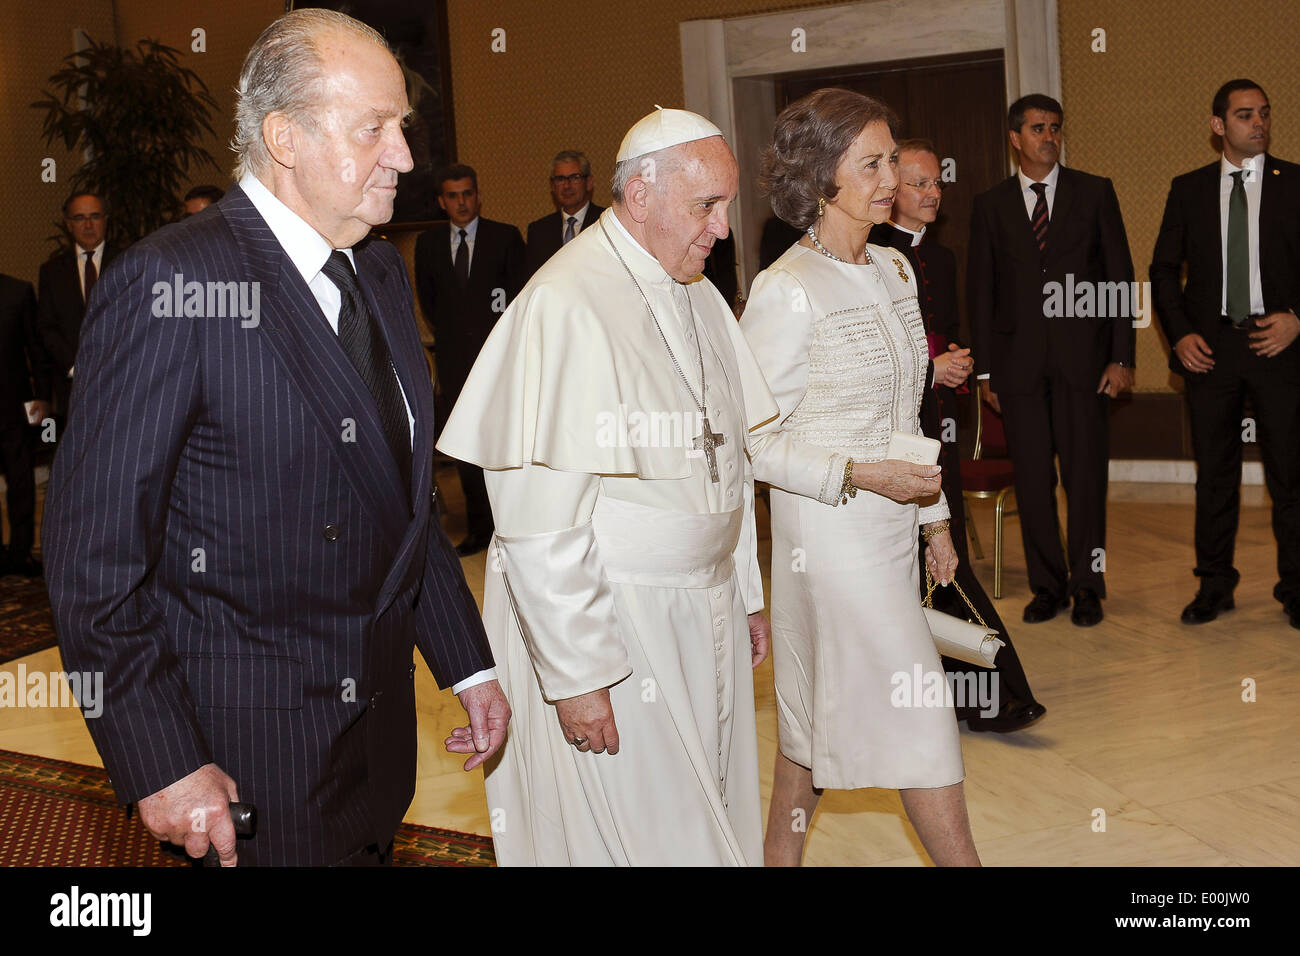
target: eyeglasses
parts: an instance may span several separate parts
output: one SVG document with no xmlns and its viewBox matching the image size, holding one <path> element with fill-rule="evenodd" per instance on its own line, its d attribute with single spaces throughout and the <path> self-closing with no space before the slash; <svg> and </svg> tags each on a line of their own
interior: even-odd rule
<svg viewBox="0 0 1300 956">
<path fill-rule="evenodd" d="M 75 223 L 79 225 L 88 221 L 93 222 L 99 222 L 105 218 L 105 214 L 101 212 L 87 214 L 79 214 L 67 217 L 68 221 Z"/>
<path fill-rule="evenodd" d="M 559 186 L 567 182 L 574 185 L 579 184 L 586 179 L 588 174 L 577 173 L 566 175 L 553 175 L 550 179 L 552 184 Z"/>
<path fill-rule="evenodd" d="M 932 186 L 941 193 L 946 188 L 946 184 L 937 179 L 932 179 L 919 182 L 905 182 L 904 184 L 908 186 L 924 192 Z"/>
</svg>

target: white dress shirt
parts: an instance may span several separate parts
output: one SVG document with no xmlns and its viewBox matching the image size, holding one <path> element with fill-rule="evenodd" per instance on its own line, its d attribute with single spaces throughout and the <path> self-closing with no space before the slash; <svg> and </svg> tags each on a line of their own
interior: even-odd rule
<svg viewBox="0 0 1300 956">
<path fill-rule="evenodd" d="M 1263 314 L 1265 310 L 1262 295 L 1262 284 L 1259 260 L 1259 222 L 1261 195 L 1261 180 L 1264 162 L 1264 156 L 1260 155 L 1246 159 L 1240 167 L 1233 165 L 1225 156 L 1221 156 L 1220 200 L 1221 261 L 1223 270 L 1222 281 L 1221 315 L 1227 315 L 1227 253 L 1229 206 L 1233 183 L 1231 174 L 1239 170 L 1244 172 L 1242 179 L 1246 196 L 1248 225 L 1250 282 L 1250 314 Z"/>
<path fill-rule="evenodd" d="M 1033 211 L 1037 201 L 1037 193 L 1031 187 L 1036 181 L 1031 179 L 1018 169 L 1017 175 L 1026 207 L 1027 215 L 1032 223 L 1033 217 Z M 1045 196 L 1048 210 L 1049 222 L 1052 214 L 1060 167 L 1059 163 L 1054 165 L 1052 169 L 1041 182 L 1046 183 Z"/>
<path fill-rule="evenodd" d="M 77 266 L 79 284 L 84 302 L 86 297 L 85 292 L 85 264 L 87 260 L 86 254 L 87 250 L 76 244 Z M 91 251 L 97 279 L 102 275 L 102 269 L 103 255 L 106 242 L 102 241 Z"/>
<path fill-rule="evenodd" d="M 262 217 L 314 296 L 333 332 L 337 335 L 341 303 L 341 291 L 322 270 L 333 249 L 323 236 L 276 197 L 254 176 L 248 174 L 241 179 L 239 185 Z M 477 673 L 454 685 L 451 690 L 457 694 L 470 686 L 496 678 L 494 668 Z M 406 408 L 413 447 L 414 419 L 412 411 L 399 378 L 398 385 Z M 356 270 L 356 265 L 352 248 L 342 250 Z"/>
<path fill-rule="evenodd" d="M 579 210 L 571 214 L 565 213 L 562 209 L 560 210 L 561 224 L 561 243 L 563 246 L 564 240 L 564 236 L 568 227 L 568 219 L 572 216 L 576 221 L 574 225 L 574 238 L 582 231 L 584 220 L 591 202 L 587 201 Z"/>
<path fill-rule="evenodd" d="M 466 232 L 466 242 L 468 249 L 467 267 L 472 271 L 472 260 L 475 246 L 477 229 L 479 218 L 477 216 L 463 228 L 449 222 L 450 246 L 450 252 L 453 264 L 461 241 L 459 234 L 459 229 L 464 228 Z"/>
</svg>

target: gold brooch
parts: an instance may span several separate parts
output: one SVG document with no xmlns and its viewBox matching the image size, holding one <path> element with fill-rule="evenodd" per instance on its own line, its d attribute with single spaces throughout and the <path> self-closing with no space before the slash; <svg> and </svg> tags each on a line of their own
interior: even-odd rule
<svg viewBox="0 0 1300 956">
<path fill-rule="evenodd" d="M 892 261 L 897 268 L 900 279 L 906 282 L 910 280 L 906 272 L 904 264 L 900 259 L 896 258 L 892 259 Z"/>
</svg>

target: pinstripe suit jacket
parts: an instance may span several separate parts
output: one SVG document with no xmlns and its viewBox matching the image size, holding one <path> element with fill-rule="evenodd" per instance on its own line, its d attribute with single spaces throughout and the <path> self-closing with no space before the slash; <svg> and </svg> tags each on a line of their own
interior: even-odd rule
<svg viewBox="0 0 1300 956">
<path fill-rule="evenodd" d="M 412 312 L 412 294 L 399 253 L 385 242 L 368 242 L 354 250 L 361 283 L 383 330 L 415 420 L 411 508 L 372 400 L 304 281 L 246 195 L 236 187 L 214 208 L 156 232 L 119 257 L 94 288 L 82 332 L 72 403 L 78 410 L 56 456 L 44 526 L 47 578 L 66 669 L 104 672 L 104 713 L 87 723 L 121 801 L 138 801 L 213 760 L 237 782 L 241 798 L 259 807 L 259 835 L 240 844 L 241 863 L 328 864 L 370 843 L 390 840 L 413 796 L 416 755 L 413 648 L 417 644 L 442 687 L 493 664 L 478 612 L 439 520 L 432 485 L 433 395 Z M 178 274 L 185 282 L 258 283 L 258 324 L 238 316 L 166 317 Z"/>
</svg>

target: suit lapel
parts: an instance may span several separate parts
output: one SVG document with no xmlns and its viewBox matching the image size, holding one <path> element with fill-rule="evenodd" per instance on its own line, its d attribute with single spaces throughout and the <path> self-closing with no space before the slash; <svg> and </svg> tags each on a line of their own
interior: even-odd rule
<svg viewBox="0 0 1300 956">
<path fill-rule="evenodd" d="M 378 320 L 387 343 L 394 367 L 414 420 L 412 456 L 412 506 L 393 565 L 380 591 L 376 613 L 383 613 L 395 598 L 404 579 L 409 562 L 424 539 L 421 533 L 427 524 L 432 484 L 433 393 L 422 346 L 419 341 L 410 300 L 401 293 L 407 287 L 371 242 L 356 247 L 356 257 L 363 290 L 372 313 Z"/>
<path fill-rule="evenodd" d="M 1033 231 L 1033 227 L 1025 208 L 1025 201 L 1020 188 L 1018 176 L 1013 176 L 1003 182 L 997 204 L 1005 218 L 1007 234 L 1020 249 L 1019 257 L 1033 262 L 1041 257 Z"/>
<path fill-rule="evenodd" d="M 1045 261 L 1050 260 L 1055 252 L 1065 245 L 1061 240 L 1063 234 L 1071 225 L 1070 210 L 1076 198 L 1075 184 L 1070 170 L 1059 166 L 1057 183 L 1051 211 L 1043 256 Z M 1032 223 L 1029 230 L 1032 237 Z"/>
<path fill-rule="evenodd" d="M 1204 168 L 1204 175 L 1197 183 L 1194 209 L 1201 210 L 1201 227 L 1205 229 L 1213 252 L 1214 311 L 1218 314 L 1223 293 L 1222 287 L 1224 270 L 1223 251 L 1223 227 L 1220 188 L 1221 165 L 1219 160 Z"/>
<path fill-rule="evenodd" d="M 1262 274 L 1266 260 L 1266 249 L 1270 237 L 1275 234 L 1276 216 L 1280 206 L 1282 195 L 1281 174 L 1272 157 L 1265 153 L 1261 173 L 1260 207 L 1258 225 L 1258 244 L 1257 255 Z"/>
<path fill-rule="evenodd" d="M 343 472 L 367 511 L 394 546 L 401 540 L 409 520 L 409 510 L 402 502 L 404 494 L 393 456 L 386 443 L 374 401 L 341 346 L 312 293 L 248 197 L 236 185 L 220 203 L 249 273 L 260 285 L 261 318 L 256 329 L 299 392 L 300 397 L 336 455 Z M 345 445 L 342 437 L 348 420 L 354 421 L 354 442 Z"/>
<path fill-rule="evenodd" d="M 85 298 L 81 288 L 81 264 L 85 260 L 80 254 L 80 247 L 74 244 L 73 250 L 67 257 L 60 268 L 64 275 L 64 286 L 68 291 L 67 295 L 68 309 L 69 314 L 76 314 L 79 310 L 84 314 Z"/>
</svg>

